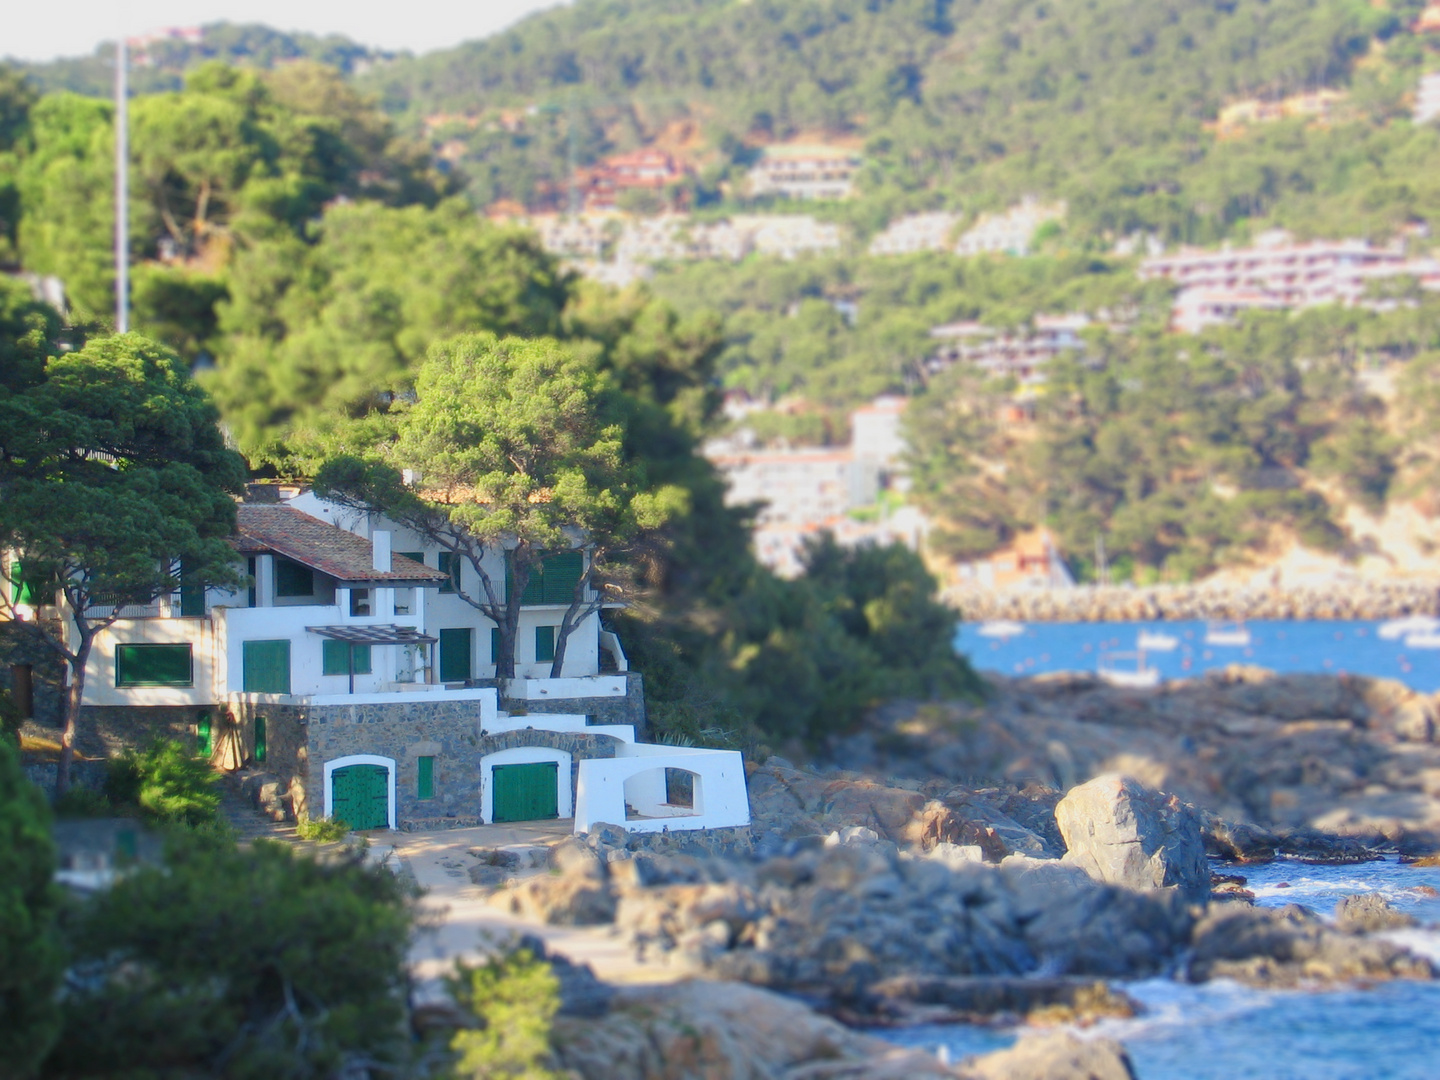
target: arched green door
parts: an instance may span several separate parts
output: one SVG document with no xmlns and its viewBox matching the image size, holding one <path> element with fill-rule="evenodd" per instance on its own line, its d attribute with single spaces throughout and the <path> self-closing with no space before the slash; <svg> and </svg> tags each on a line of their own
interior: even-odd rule
<svg viewBox="0 0 1440 1080">
<path fill-rule="evenodd" d="M 382 765 L 358 764 L 334 770 L 332 774 L 332 817 L 346 822 L 352 829 L 359 830 L 387 828 L 389 824 L 389 782 L 388 769 Z"/>
</svg>

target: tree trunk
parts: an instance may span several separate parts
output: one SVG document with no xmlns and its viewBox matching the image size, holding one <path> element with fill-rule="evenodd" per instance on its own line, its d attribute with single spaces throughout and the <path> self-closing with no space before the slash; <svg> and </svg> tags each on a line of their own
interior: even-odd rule
<svg viewBox="0 0 1440 1080">
<path fill-rule="evenodd" d="M 512 550 L 505 552 L 504 558 L 507 570 L 504 618 L 498 621 L 500 633 L 500 652 L 496 659 L 496 679 L 513 679 L 515 675 L 515 658 L 522 598 L 530 575 L 529 562 L 518 563 Z"/>
<path fill-rule="evenodd" d="M 57 799 L 63 796 L 70 788 L 74 747 L 83 701 L 86 669 L 94 635 L 82 634 L 75 656 L 67 658 L 71 677 L 66 696 L 66 716 L 61 738 L 61 749 L 57 770 L 55 791 Z"/>
</svg>

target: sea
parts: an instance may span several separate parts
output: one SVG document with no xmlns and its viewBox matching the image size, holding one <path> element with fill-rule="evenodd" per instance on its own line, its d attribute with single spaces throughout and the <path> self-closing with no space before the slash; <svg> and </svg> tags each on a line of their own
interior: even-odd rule
<svg viewBox="0 0 1440 1080">
<path fill-rule="evenodd" d="M 1142 1006 L 1135 1019 L 1100 1021 L 1079 1034 L 1116 1038 L 1127 1047 L 1139 1080 L 1434 1080 L 1440 1077 L 1440 983 L 1404 981 L 1319 989 L 1275 991 L 1253 989 L 1224 979 L 1194 986 L 1167 977 L 1119 984 Z M 954 642 L 977 669 L 1015 677 L 1060 671 L 1097 672 L 1103 655 L 1134 652 L 1142 631 L 1177 638 L 1173 650 L 1144 652 L 1144 666 L 1158 668 L 1163 679 L 1184 679 L 1240 662 L 1283 672 L 1343 673 L 1396 679 L 1424 692 L 1440 691 L 1440 650 L 1380 636 L 1381 621 L 1255 621 L 1244 623 L 1250 641 L 1243 645 L 1206 644 L 1206 622 L 1029 623 L 1003 638 L 981 634 L 981 624 L 961 623 Z M 1402 864 L 1393 856 L 1382 861 L 1348 866 L 1313 866 L 1289 860 L 1223 870 L 1243 875 L 1259 906 L 1302 904 L 1329 918 L 1342 896 L 1376 891 L 1420 921 L 1421 928 L 1387 934 L 1440 965 L 1440 869 Z M 928 1049 L 949 1063 L 1008 1047 L 1027 1032 L 1013 1027 L 946 1025 L 892 1029 L 876 1033 L 897 1044 Z M 1120 663 L 1135 668 L 1136 658 L 1128 655 Z"/>
</svg>

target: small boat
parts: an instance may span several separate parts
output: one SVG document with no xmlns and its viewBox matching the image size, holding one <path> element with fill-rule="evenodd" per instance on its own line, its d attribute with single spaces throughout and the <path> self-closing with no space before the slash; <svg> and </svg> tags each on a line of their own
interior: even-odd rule
<svg viewBox="0 0 1440 1080">
<path fill-rule="evenodd" d="M 1377 628 L 1376 633 L 1379 638 L 1386 640 L 1397 640 L 1418 634 L 1430 634 L 1440 630 L 1440 619 L 1424 615 L 1414 615 L 1387 621 Z"/>
<path fill-rule="evenodd" d="M 1145 666 L 1144 651 L 1102 653 L 1099 659 L 1097 672 L 1101 680 L 1113 686 L 1132 688 L 1157 688 L 1162 678 L 1158 668 Z M 1134 667 L 1128 666 L 1130 661 L 1134 661 Z"/>
<path fill-rule="evenodd" d="M 1404 647 L 1412 649 L 1440 649 L 1440 630 L 1431 630 L 1427 631 L 1418 631 L 1407 635 L 1404 639 Z"/>
<path fill-rule="evenodd" d="M 1137 648 L 1142 651 L 1170 652 L 1177 648 L 1179 644 L 1179 637 L 1161 632 L 1141 630 L 1137 639 Z"/>
<path fill-rule="evenodd" d="M 1209 622 L 1207 626 L 1204 640 L 1206 645 L 1222 647 L 1249 647 L 1251 643 L 1251 634 L 1243 622 Z"/>
<path fill-rule="evenodd" d="M 1025 627 L 1023 623 L 1007 620 L 995 620 L 982 623 L 977 632 L 980 636 L 990 638 L 1008 638 L 1018 636 L 1024 633 Z"/>
</svg>

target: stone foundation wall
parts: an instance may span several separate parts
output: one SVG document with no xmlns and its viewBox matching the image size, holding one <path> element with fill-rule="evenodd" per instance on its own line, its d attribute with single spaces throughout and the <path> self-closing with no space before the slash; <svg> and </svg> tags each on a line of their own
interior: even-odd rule
<svg viewBox="0 0 1440 1080">
<path fill-rule="evenodd" d="M 116 757 L 128 749 L 143 749 L 157 739 L 173 739 L 192 749 L 197 746 L 197 723 L 201 713 L 210 713 L 212 726 L 212 762 L 222 767 L 228 767 L 226 748 L 224 708 L 213 706 L 85 706 L 76 733 L 76 749 L 82 756 L 94 758 Z"/>
<path fill-rule="evenodd" d="M 42 725 L 58 729 L 63 725 L 65 708 L 64 687 L 65 683 L 64 666 L 53 649 L 46 645 L 30 625 L 0 622 L 0 690 L 11 691 L 13 687 L 12 665 L 29 665 L 32 669 L 33 705 L 33 719 Z"/>
</svg>

